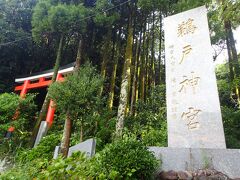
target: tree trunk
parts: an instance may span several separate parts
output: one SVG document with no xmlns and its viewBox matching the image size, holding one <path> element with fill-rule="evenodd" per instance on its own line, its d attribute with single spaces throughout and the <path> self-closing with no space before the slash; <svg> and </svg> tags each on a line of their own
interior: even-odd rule
<svg viewBox="0 0 240 180">
<path fill-rule="evenodd" d="M 161 67 L 161 57 L 162 43 L 162 16 L 161 12 L 159 12 L 160 16 L 159 14 L 159 20 L 160 22 L 159 27 L 160 25 L 159 30 L 159 34 L 160 32 L 159 37 L 159 49 L 158 64 L 158 71 L 159 75 L 158 84 L 161 84 L 162 83 L 162 79 L 161 74 L 162 74 Z"/>
<path fill-rule="evenodd" d="M 44 101 L 44 102 L 40 111 L 39 116 L 33 130 L 31 141 L 31 146 L 33 147 L 35 140 L 37 136 L 38 132 L 41 122 L 45 120 L 48 108 L 50 101 L 48 93 L 47 93 L 45 98 Z M 59 68 L 60 67 L 61 57 L 63 45 L 64 36 L 62 35 L 61 35 L 58 47 L 57 55 L 54 67 L 54 73 L 53 71 L 52 82 L 50 83 L 54 83 L 56 80 Z"/>
<path fill-rule="evenodd" d="M 67 111 L 66 116 L 66 118 L 64 128 L 63 136 L 61 146 L 61 152 L 65 158 L 67 155 L 69 148 L 71 134 L 72 126 L 72 121 L 69 115 L 69 111 Z M 78 73 L 77 72 L 80 68 L 82 56 L 82 38 L 80 37 L 78 46 L 76 60 L 75 62 L 74 73 Z M 80 133 L 81 135 L 80 142 L 82 142 L 82 124 L 81 127 Z"/>
<path fill-rule="evenodd" d="M 146 43 L 146 26 L 147 24 L 145 19 L 145 22 L 143 34 L 143 40 L 142 51 L 141 55 L 140 68 L 140 81 L 139 90 L 140 100 L 144 101 L 142 100 L 144 100 L 145 90 L 144 92 L 145 88 L 145 65 L 144 67 L 145 63 L 146 53 L 146 47 L 145 49 Z"/>
<path fill-rule="evenodd" d="M 234 79 L 239 79 L 240 75 L 240 69 L 237 54 L 235 43 L 231 26 L 231 22 L 230 21 L 226 21 L 224 22 L 226 34 L 227 47 L 229 59 L 230 76 L 232 83 Z M 239 107 L 240 105 L 240 96 L 239 91 L 240 93 L 240 87 L 236 84 L 234 84 L 234 88 L 235 87 L 233 91 L 235 95 L 234 99 L 236 99 Z"/>
<path fill-rule="evenodd" d="M 112 58 L 114 61 L 112 72 L 111 80 L 110 85 L 109 95 L 108 102 L 108 107 L 111 112 L 112 110 L 114 97 L 114 93 L 116 77 L 117 70 L 118 64 L 119 54 L 119 50 L 116 48 L 119 48 L 120 44 L 119 42 L 121 34 L 121 31 L 119 31 L 119 34 L 116 41 L 114 37 L 113 44 L 113 49 Z M 116 36 L 117 35 L 113 36 L 116 37 Z"/>
<path fill-rule="evenodd" d="M 58 49 L 57 53 L 57 57 L 55 63 L 54 70 L 52 78 L 52 82 L 53 84 L 56 80 L 59 68 L 60 67 L 61 57 L 63 45 L 63 41 L 64 37 L 65 36 L 61 35 Z"/>
<path fill-rule="evenodd" d="M 130 7 L 130 11 L 129 16 L 128 29 L 127 42 L 125 54 L 125 60 L 124 65 L 122 78 L 120 95 L 118 111 L 116 126 L 116 135 L 117 137 L 121 137 L 124 126 L 124 121 L 127 104 L 129 96 L 129 87 L 131 75 L 130 71 L 131 65 L 132 55 L 133 37 L 132 17 L 132 12 Z"/>
<path fill-rule="evenodd" d="M 136 39 L 136 48 L 134 60 L 135 62 L 133 70 L 133 76 L 132 89 L 131 98 L 130 111 L 130 115 L 133 115 L 135 112 L 136 95 L 137 84 L 137 80 L 138 66 L 138 53 L 141 40 L 141 36 L 139 40 Z"/>
<path fill-rule="evenodd" d="M 136 77 L 135 92 L 135 99 L 134 99 L 132 107 L 133 107 L 133 114 L 135 114 L 135 110 L 134 107 L 137 101 L 138 101 L 139 91 L 139 87 L 140 81 L 139 83 L 140 77 L 140 69 L 141 61 L 141 57 L 140 55 L 142 50 L 141 49 L 142 43 L 142 39 L 143 33 L 142 35 L 143 27 L 143 22 L 141 22 L 141 28 L 139 41 L 137 55 L 137 60 L 136 58 L 137 62 Z"/>
<path fill-rule="evenodd" d="M 69 111 L 67 111 L 66 115 L 66 119 L 65 121 L 63 134 L 61 142 L 61 144 L 60 153 L 64 156 L 62 157 L 67 157 L 69 148 L 71 134 L 72 122 L 71 118 L 70 117 Z"/>
<path fill-rule="evenodd" d="M 234 79 L 234 77 L 233 64 L 232 59 L 231 50 L 229 42 L 229 39 L 226 35 L 226 42 L 227 46 L 228 58 L 229 68 L 230 82 L 232 83 Z"/>
<path fill-rule="evenodd" d="M 82 56 L 82 38 L 80 37 L 77 51 L 77 57 L 76 58 L 74 71 L 77 72 L 80 68 Z"/>
<path fill-rule="evenodd" d="M 152 47 L 151 54 L 151 68 L 150 73 L 151 71 L 150 82 L 150 89 L 153 86 L 155 86 L 155 77 L 156 79 L 155 72 L 155 12 L 153 9 L 153 20 L 152 25 L 153 23 L 152 28 L 152 45 L 151 49 Z"/>
<path fill-rule="evenodd" d="M 148 31 L 148 36 L 146 42 L 146 51 L 145 56 L 146 54 L 145 60 L 146 58 L 145 67 L 145 72 L 146 76 L 144 86 L 145 84 L 144 89 L 144 93 L 145 91 L 144 96 L 144 100 L 145 102 L 146 98 L 149 88 L 149 72 L 150 68 L 149 69 L 150 65 L 150 64 L 149 60 L 150 62 L 149 55 L 149 44 L 150 40 L 149 35 L 149 28 Z M 148 25 L 149 27 L 149 24 Z"/>
<path fill-rule="evenodd" d="M 106 75 L 106 69 L 109 57 L 109 53 L 110 45 L 112 34 L 112 29 L 110 25 L 108 28 L 107 35 L 106 39 L 104 43 L 104 47 L 103 58 L 101 68 L 101 75 L 104 79 Z M 100 96 L 101 96 L 103 92 L 103 88 L 104 86 L 103 84 L 100 90 L 100 94 L 99 92 Z"/>
</svg>

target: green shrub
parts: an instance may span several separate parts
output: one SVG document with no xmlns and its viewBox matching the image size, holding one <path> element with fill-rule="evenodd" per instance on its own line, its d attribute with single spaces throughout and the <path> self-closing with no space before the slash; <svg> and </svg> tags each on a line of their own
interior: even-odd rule
<svg viewBox="0 0 240 180">
<path fill-rule="evenodd" d="M 30 131 L 33 125 L 35 113 L 36 111 L 36 106 L 34 103 L 35 94 L 28 94 L 24 99 L 20 98 L 17 94 L 11 93 L 4 93 L 0 95 L 0 150 L 0 158 L 6 156 L 6 154 L 10 155 L 15 154 L 18 148 L 27 146 L 31 134 Z M 3 137 L 4 135 L 7 131 L 10 126 L 16 127 L 15 128 L 15 130 L 12 135 L 10 139 L 4 139 Z"/>
<path fill-rule="evenodd" d="M 42 148 L 34 150 L 28 152 L 28 156 L 25 156 L 22 162 L 25 161 L 25 163 L 19 163 L 13 168 L 1 175 L 0 174 L 0 179 L 11 179 L 15 180 L 22 179 L 69 179 L 135 179 L 152 179 L 155 170 L 159 163 L 151 152 L 147 148 L 143 143 L 133 138 L 124 137 L 122 140 L 117 140 L 113 143 L 108 145 L 100 152 L 96 154 L 94 158 L 91 159 L 86 157 L 85 154 L 79 152 L 73 154 L 70 158 L 65 158 L 60 157 L 55 160 L 51 160 L 46 158 L 46 151 L 42 152 L 42 157 L 39 157 L 41 152 Z M 41 148 L 41 145 L 37 146 Z M 38 153 L 35 151 L 39 151 Z"/>
<path fill-rule="evenodd" d="M 12 168 L 7 171 L 0 174 L 0 179 L 3 180 L 31 180 L 37 177 L 41 171 L 47 167 L 48 165 L 48 160 L 46 159 L 34 159 L 33 161 L 25 163 L 26 164 L 20 164 L 14 165 L 16 166 Z"/>
<path fill-rule="evenodd" d="M 37 147 L 27 150 L 20 151 L 17 155 L 17 162 L 19 163 L 23 163 L 30 162 L 35 159 L 39 158 L 48 160 L 52 159 L 54 150 L 57 145 L 59 144 L 60 140 L 60 135 L 52 134 L 51 135 L 45 136 L 41 141 Z"/>
<path fill-rule="evenodd" d="M 54 150 L 56 145 L 58 145 L 58 144 L 60 140 L 60 136 L 58 135 L 52 134 L 43 138 L 39 144 L 36 148 L 28 149 L 20 149 L 17 151 L 16 158 L 16 162 L 15 166 L 7 171 L 0 175 L 0 179 L 4 179 L 9 180 L 7 179 L 16 180 L 22 180 L 22 179 L 26 180 L 30 180 L 38 176 L 39 176 L 40 172 L 47 168 L 49 164 L 49 161 L 52 159 Z"/>
<path fill-rule="evenodd" d="M 96 154 L 93 160 L 93 164 L 92 175 L 98 179 L 151 179 L 155 170 L 158 165 L 158 162 L 152 153 L 148 151 L 147 147 L 143 145 L 143 143 L 133 138 L 124 137 L 122 140 L 118 140 L 113 143 L 106 146 L 100 153 Z"/>
<path fill-rule="evenodd" d="M 91 168 L 90 159 L 86 157 L 84 153 L 78 152 L 76 153 L 75 153 L 70 157 L 65 159 L 61 157 L 59 157 L 55 160 L 53 160 L 49 166 L 38 175 L 38 178 L 41 179 L 64 179 L 62 180 L 69 179 L 85 179 L 90 178 L 89 173 Z"/>
<path fill-rule="evenodd" d="M 224 130 L 226 141 L 227 148 L 235 148 L 239 149 L 240 147 L 240 130 L 239 132 L 240 126 L 239 120 L 240 114 L 240 110 L 235 110 L 235 109 L 224 106 L 221 107 L 223 120 Z"/>
<path fill-rule="evenodd" d="M 4 94 L 0 94 L 0 133 L 4 133 L 9 127 L 9 126 L 13 126 L 17 129 L 17 133 L 19 130 L 20 132 L 25 131 L 30 129 L 33 121 L 33 116 L 35 115 L 36 107 L 33 100 L 34 100 L 35 96 L 34 94 L 28 94 L 24 99 L 20 98 L 17 94 L 11 93 L 2 93 Z M 13 121 L 15 114 L 17 111 L 19 112 L 15 122 Z"/>
</svg>

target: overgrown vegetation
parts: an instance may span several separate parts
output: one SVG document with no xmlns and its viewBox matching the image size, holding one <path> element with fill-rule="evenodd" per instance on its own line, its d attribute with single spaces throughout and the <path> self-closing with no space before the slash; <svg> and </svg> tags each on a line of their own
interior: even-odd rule
<svg viewBox="0 0 240 180">
<path fill-rule="evenodd" d="M 167 16 L 202 5 L 207 5 L 212 44 L 215 48 L 214 61 L 223 49 L 227 49 L 229 55 L 227 64 L 217 66 L 217 77 L 227 148 L 240 148 L 239 120 L 240 116 L 240 88 L 239 83 L 240 72 L 239 61 L 232 32 L 239 24 L 239 1 L 181 0 L 172 1 L 164 0 L 109 1 L 105 0 L 90 1 L 74 0 L 70 1 L 62 0 L 39 0 L 35 1 L 25 0 L 1 0 L 0 5 L 0 93 L 0 159 L 7 157 L 11 160 L 11 169 L 1 174 L 0 179 L 147 179 L 151 179 L 160 162 L 156 160 L 152 153 L 147 150 L 147 146 L 167 146 L 167 135 L 165 81 L 165 69 L 163 19 Z M 12 93 L 15 79 L 17 75 L 24 75 L 54 68 L 52 83 L 47 90 L 47 95 L 43 103 L 36 100 L 36 95 L 29 94 L 24 99 Z M 56 111 L 54 122 L 51 128 L 47 128 L 47 134 L 36 148 L 31 147 L 30 138 L 35 139 L 41 121 L 45 120 L 48 106 L 50 99 L 54 100 Z M 75 154 L 71 157 L 66 158 L 69 147 L 93 137 L 97 140 L 96 155 L 91 159 L 80 153 Z M 75 61 L 75 68 L 72 74 L 65 75 L 63 82 L 55 82 L 60 65 L 64 65 Z M 52 159 L 54 149 L 58 144 L 61 148 L 61 156 L 55 160 Z M 11 137 L 4 137 L 11 126 L 15 128 Z M 36 104 L 43 107 L 37 110 Z"/>
<path fill-rule="evenodd" d="M 31 135 L 31 127 L 32 129 L 34 123 L 36 110 L 36 106 L 33 100 L 35 96 L 30 94 L 28 95 L 23 99 L 21 99 L 18 95 L 11 93 L 2 93 L 4 94 L 0 94 L 0 132 L 1 136 L 0 143 L 0 159 L 7 155 L 8 154 L 12 154 L 16 153 L 17 149 L 21 148 L 25 148 L 28 147 L 29 140 Z M 14 132 L 11 137 L 12 138 L 4 138 L 10 126 L 15 128 Z"/>
<path fill-rule="evenodd" d="M 157 161 L 152 153 L 139 141 L 134 138 L 130 137 L 124 137 L 124 138 L 106 146 L 103 150 L 96 154 L 94 158 L 90 159 L 83 154 L 79 152 L 68 158 L 62 158 L 61 156 L 54 160 L 49 161 L 49 159 L 43 158 L 36 158 L 34 159 L 28 157 L 34 154 L 34 152 L 39 151 L 43 152 L 40 148 L 26 153 L 32 154 L 27 156 L 29 161 L 25 163 L 20 163 L 9 171 L 0 176 L 1 179 L 31 179 L 35 178 L 40 179 L 105 179 L 137 179 L 144 178 L 151 179 L 157 167 L 159 167 L 160 162 Z M 46 149 L 44 152 L 45 154 L 53 154 Z M 47 145 L 41 142 L 39 146 Z"/>
</svg>

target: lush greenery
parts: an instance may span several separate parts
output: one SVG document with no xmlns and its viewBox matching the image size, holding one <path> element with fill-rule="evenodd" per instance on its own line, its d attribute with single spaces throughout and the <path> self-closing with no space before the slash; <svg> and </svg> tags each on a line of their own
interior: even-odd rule
<svg viewBox="0 0 240 180">
<path fill-rule="evenodd" d="M 218 80 L 218 86 L 220 99 L 222 114 L 224 128 L 227 147 L 232 148 L 240 148 L 239 131 L 240 126 L 239 121 L 239 117 L 240 113 L 236 99 L 236 94 L 235 96 L 231 90 L 235 85 L 236 82 L 231 82 L 229 81 L 228 72 L 227 70 L 228 66 L 227 64 L 223 64 L 218 66 L 216 71 Z"/>
<path fill-rule="evenodd" d="M 106 146 L 100 153 L 95 155 L 94 160 L 95 160 L 94 165 L 94 169 L 93 169 L 95 173 L 99 179 L 151 179 L 153 176 L 154 171 L 155 171 L 159 164 L 152 153 L 148 151 L 147 147 L 143 143 L 132 138 L 127 137 L 123 137 L 123 140 L 118 140 L 113 143 Z"/>
<path fill-rule="evenodd" d="M 12 94 L 4 93 L 0 95 L 0 133 L 2 137 L 1 136 L 0 143 L 0 157 L 2 157 L 7 154 L 10 154 L 15 153 L 16 150 L 22 147 L 24 148 L 28 147 L 28 144 L 35 117 L 36 107 L 33 100 L 35 95 L 28 95 L 25 99 L 21 99 L 18 95 L 11 93 Z M 3 138 L 8 130 L 11 126 L 15 128 L 14 133 L 13 132 L 11 139 Z"/>
<path fill-rule="evenodd" d="M 155 158 L 153 154 L 139 141 L 134 138 L 130 137 L 125 137 L 121 140 L 118 140 L 112 144 L 107 145 L 103 150 L 96 154 L 94 158 L 91 159 L 85 156 L 85 154 L 77 153 L 70 157 L 65 159 L 60 156 L 56 159 L 51 161 L 47 161 L 47 159 L 42 158 L 28 159 L 31 160 L 24 164 L 22 163 L 18 164 L 18 166 L 14 168 L 0 176 L 3 179 L 31 179 L 35 178 L 40 179 L 105 179 L 138 179 L 145 178 L 149 179 L 153 178 L 154 173 L 157 167 L 159 167 L 159 162 Z M 39 146 L 47 145 L 48 144 L 41 143 Z M 33 152 L 27 152 L 32 155 L 33 155 Z M 49 153 L 47 150 L 45 153 Z"/>
</svg>

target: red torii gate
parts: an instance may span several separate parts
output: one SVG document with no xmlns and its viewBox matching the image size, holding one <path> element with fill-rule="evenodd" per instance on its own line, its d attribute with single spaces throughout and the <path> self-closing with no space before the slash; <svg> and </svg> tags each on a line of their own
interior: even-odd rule
<svg viewBox="0 0 240 180">
<path fill-rule="evenodd" d="M 50 71 L 44 71 L 34 75 L 28 77 L 20 78 L 15 79 L 15 83 L 21 83 L 15 87 L 15 92 L 20 91 L 20 97 L 23 98 L 24 98 L 28 91 L 28 90 L 32 89 L 36 89 L 49 86 L 50 85 L 52 81 L 51 80 L 53 74 L 53 70 L 48 70 Z M 58 72 L 57 79 L 55 80 L 59 81 L 63 81 L 64 79 L 64 75 L 73 72 L 74 67 L 72 62 L 71 64 L 65 66 L 60 68 L 60 69 Z M 47 114 L 46 119 L 46 123 L 47 121 L 49 128 L 52 124 L 54 119 L 55 108 L 53 107 L 54 103 L 51 99 L 49 105 Z"/>
</svg>

